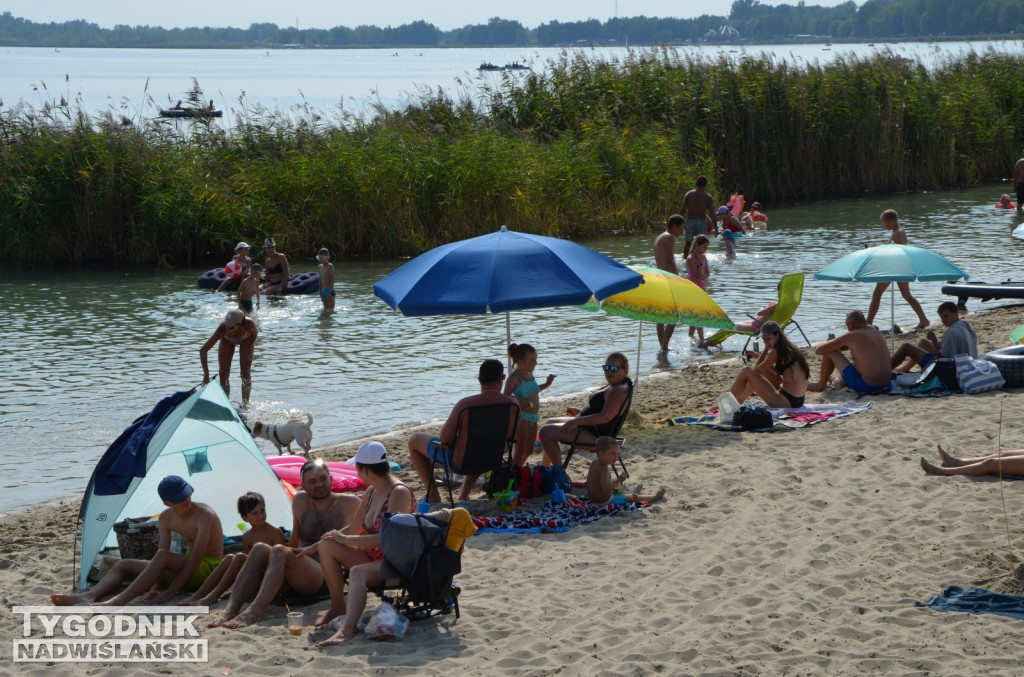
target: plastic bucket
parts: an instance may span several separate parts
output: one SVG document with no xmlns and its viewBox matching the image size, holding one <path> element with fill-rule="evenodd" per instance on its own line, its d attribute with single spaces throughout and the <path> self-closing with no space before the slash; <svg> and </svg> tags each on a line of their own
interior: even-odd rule
<svg viewBox="0 0 1024 677">
<path fill-rule="evenodd" d="M 733 422 L 734 414 L 741 406 L 731 392 L 726 392 L 718 397 L 717 401 L 719 412 L 719 419 L 721 423 L 730 424 Z"/>
</svg>

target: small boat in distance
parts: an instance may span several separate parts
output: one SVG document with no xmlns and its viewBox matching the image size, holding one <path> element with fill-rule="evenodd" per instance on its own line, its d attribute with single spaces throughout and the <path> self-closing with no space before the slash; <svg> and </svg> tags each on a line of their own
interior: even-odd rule
<svg viewBox="0 0 1024 677">
<path fill-rule="evenodd" d="M 505 66 L 499 66 L 495 64 L 488 62 L 482 62 L 477 69 L 479 71 L 501 71 L 505 70 Z"/>
<path fill-rule="evenodd" d="M 194 118 L 217 117 L 222 117 L 224 112 L 220 109 L 211 110 L 200 108 L 184 108 L 180 109 L 174 108 L 169 109 L 161 109 L 159 112 L 160 117 L 173 118 Z"/>
<path fill-rule="evenodd" d="M 506 64 L 504 68 L 507 70 L 530 70 L 529 66 L 522 64 L 518 62 L 514 62 L 511 64 Z"/>
</svg>

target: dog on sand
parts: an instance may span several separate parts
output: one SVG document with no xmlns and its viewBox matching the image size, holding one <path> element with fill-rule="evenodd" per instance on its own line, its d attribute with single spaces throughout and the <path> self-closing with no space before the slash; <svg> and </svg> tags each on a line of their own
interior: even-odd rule
<svg viewBox="0 0 1024 677">
<path fill-rule="evenodd" d="M 294 442 L 303 449 L 303 454 L 308 458 L 311 447 L 313 416 L 306 412 L 306 422 L 299 419 L 292 419 L 282 423 L 272 424 L 256 421 L 253 426 L 252 431 L 253 437 L 265 439 L 273 443 L 281 456 L 286 448 L 291 453 L 290 444 Z"/>
</svg>

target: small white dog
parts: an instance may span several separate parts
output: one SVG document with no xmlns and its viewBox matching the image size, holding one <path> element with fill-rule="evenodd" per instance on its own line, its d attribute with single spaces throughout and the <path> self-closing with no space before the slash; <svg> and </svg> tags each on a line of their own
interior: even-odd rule
<svg viewBox="0 0 1024 677">
<path fill-rule="evenodd" d="M 293 441 L 304 449 L 303 454 L 308 457 L 311 446 L 313 416 L 306 412 L 307 421 L 303 423 L 302 419 L 293 419 L 283 423 L 275 424 L 268 424 L 258 421 L 254 423 L 252 430 L 253 437 L 262 438 L 272 442 L 278 450 L 279 455 L 283 455 L 285 449 L 291 452 L 290 445 Z"/>
</svg>

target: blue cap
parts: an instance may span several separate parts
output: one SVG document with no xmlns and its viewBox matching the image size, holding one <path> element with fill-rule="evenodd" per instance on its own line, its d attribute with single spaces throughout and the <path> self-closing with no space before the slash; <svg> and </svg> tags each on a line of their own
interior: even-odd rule
<svg viewBox="0 0 1024 677">
<path fill-rule="evenodd" d="M 193 494 L 194 490 L 192 486 L 179 476 L 171 475 L 162 479 L 158 487 L 158 492 L 162 501 L 174 504 L 180 503 Z"/>
</svg>

